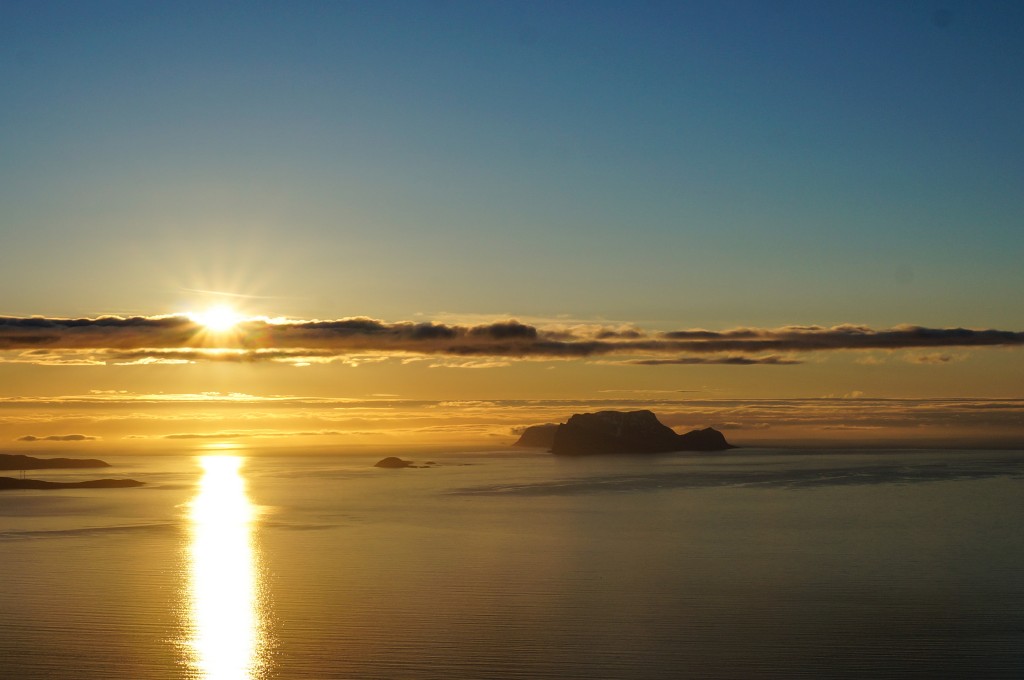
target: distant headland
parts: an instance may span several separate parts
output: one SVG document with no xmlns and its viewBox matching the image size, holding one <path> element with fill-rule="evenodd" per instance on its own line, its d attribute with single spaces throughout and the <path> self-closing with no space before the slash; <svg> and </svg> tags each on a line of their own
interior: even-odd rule
<svg viewBox="0 0 1024 680">
<path fill-rule="evenodd" d="M 17 454 L 0 454 L 0 470 L 26 470 L 49 469 L 82 468 L 91 468 L 110 467 L 109 463 L 96 459 L 50 458 L 38 458 L 30 456 Z"/>
<path fill-rule="evenodd" d="M 577 455 L 631 453 L 662 453 L 682 451 L 719 451 L 734 448 L 720 432 L 711 427 L 679 435 L 659 421 L 649 409 L 629 412 L 605 411 L 572 415 L 566 423 L 537 425 L 527 428 L 515 445 L 550 448 L 551 452 L 558 455 Z"/>
<path fill-rule="evenodd" d="M 75 488 L 126 488 L 143 486 L 145 482 L 129 479 L 99 479 L 74 482 L 56 482 L 34 479 L 7 477 L 0 477 L 0 491 L 23 489 L 41 490 Z M 0 454 L 0 470 L 26 470 L 100 468 L 111 467 L 109 463 L 96 459 L 50 458 L 38 458 L 17 454 Z"/>
<path fill-rule="evenodd" d="M 12 490 L 23 489 L 42 490 L 76 488 L 126 488 L 143 486 L 145 482 L 129 479 L 100 479 L 75 482 L 55 482 L 33 479 L 22 479 L 10 477 L 0 477 L 0 490 Z"/>
</svg>

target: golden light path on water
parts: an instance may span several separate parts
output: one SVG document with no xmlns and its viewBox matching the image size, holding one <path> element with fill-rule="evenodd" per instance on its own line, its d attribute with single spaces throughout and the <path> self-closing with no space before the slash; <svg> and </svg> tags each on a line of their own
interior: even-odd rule
<svg viewBox="0 0 1024 680">
<path fill-rule="evenodd" d="M 245 481 L 241 474 L 243 457 L 218 455 L 200 457 L 199 462 L 204 472 L 199 484 L 199 490 L 190 505 L 191 540 L 189 546 L 189 638 L 187 642 L 192 677 L 208 680 L 255 680 L 265 675 L 267 650 L 262 607 L 258 556 L 253 544 L 255 509 L 248 496 Z"/>
</svg>

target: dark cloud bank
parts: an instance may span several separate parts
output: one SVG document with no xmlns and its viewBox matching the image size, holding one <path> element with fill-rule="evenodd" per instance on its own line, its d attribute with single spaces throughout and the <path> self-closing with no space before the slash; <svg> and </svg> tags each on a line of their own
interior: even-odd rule
<svg viewBox="0 0 1024 680">
<path fill-rule="evenodd" d="M 512 320 L 478 325 L 458 325 L 428 322 L 389 322 L 363 317 L 328 320 L 274 322 L 262 319 L 244 321 L 228 332 L 214 334 L 187 316 L 121 317 L 108 316 L 95 318 L 0 317 L 0 350 L 21 351 L 27 359 L 41 362 L 57 354 L 78 352 L 103 362 L 220 360 L 225 361 L 296 361 L 304 357 L 323 360 L 362 353 L 463 357 L 498 357 L 514 359 L 578 359 L 610 356 L 629 357 L 623 363 L 646 365 L 683 364 L 757 365 L 789 365 L 801 362 L 791 354 L 848 350 L 890 350 L 1018 346 L 1024 344 L 1024 332 L 989 329 L 933 328 L 905 325 L 884 330 L 858 325 L 743 328 L 722 331 L 688 330 L 649 332 L 637 329 L 578 327 L 546 329 Z M 216 354 L 213 349 L 232 350 Z"/>
</svg>

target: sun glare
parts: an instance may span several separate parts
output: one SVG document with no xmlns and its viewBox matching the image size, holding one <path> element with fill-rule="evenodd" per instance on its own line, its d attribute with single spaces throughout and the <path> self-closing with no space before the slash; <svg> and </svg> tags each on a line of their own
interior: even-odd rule
<svg viewBox="0 0 1024 680">
<path fill-rule="evenodd" d="M 189 317 L 195 322 L 214 332 L 223 332 L 231 329 L 244 319 L 241 315 L 229 307 L 223 305 L 210 308 L 203 312 L 194 313 L 190 313 Z"/>
<path fill-rule="evenodd" d="M 261 592 L 259 557 L 254 545 L 255 509 L 249 498 L 241 471 L 243 459 L 235 456 L 204 456 L 199 460 L 204 472 L 199 484 L 199 491 L 190 504 L 191 538 L 189 549 L 189 621 L 187 645 L 192 677 L 203 680 L 251 680 L 262 677 L 267 662 L 264 613 Z"/>
</svg>

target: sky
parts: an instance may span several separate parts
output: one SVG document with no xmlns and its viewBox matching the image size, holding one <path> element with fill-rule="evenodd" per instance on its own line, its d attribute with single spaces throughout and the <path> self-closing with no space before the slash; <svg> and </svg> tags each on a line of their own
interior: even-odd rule
<svg viewBox="0 0 1024 680">
<path fill-rule="evenodd" d="M 112 448 L 300 442 L 326 446 L 423 441 L 507 446 L 520 427 L 598 408 L 650 408 L 676 429 L 716 425 L 737 443 L 972 443 L 1024 447 L 1024 201 L 1024 6 L 1016 2 L 246 2 L 0 2 L 0 449 L 81 452 Z M 217 331 L 204 311 L 232 309 L 238 323 Z"/>
</svg>

